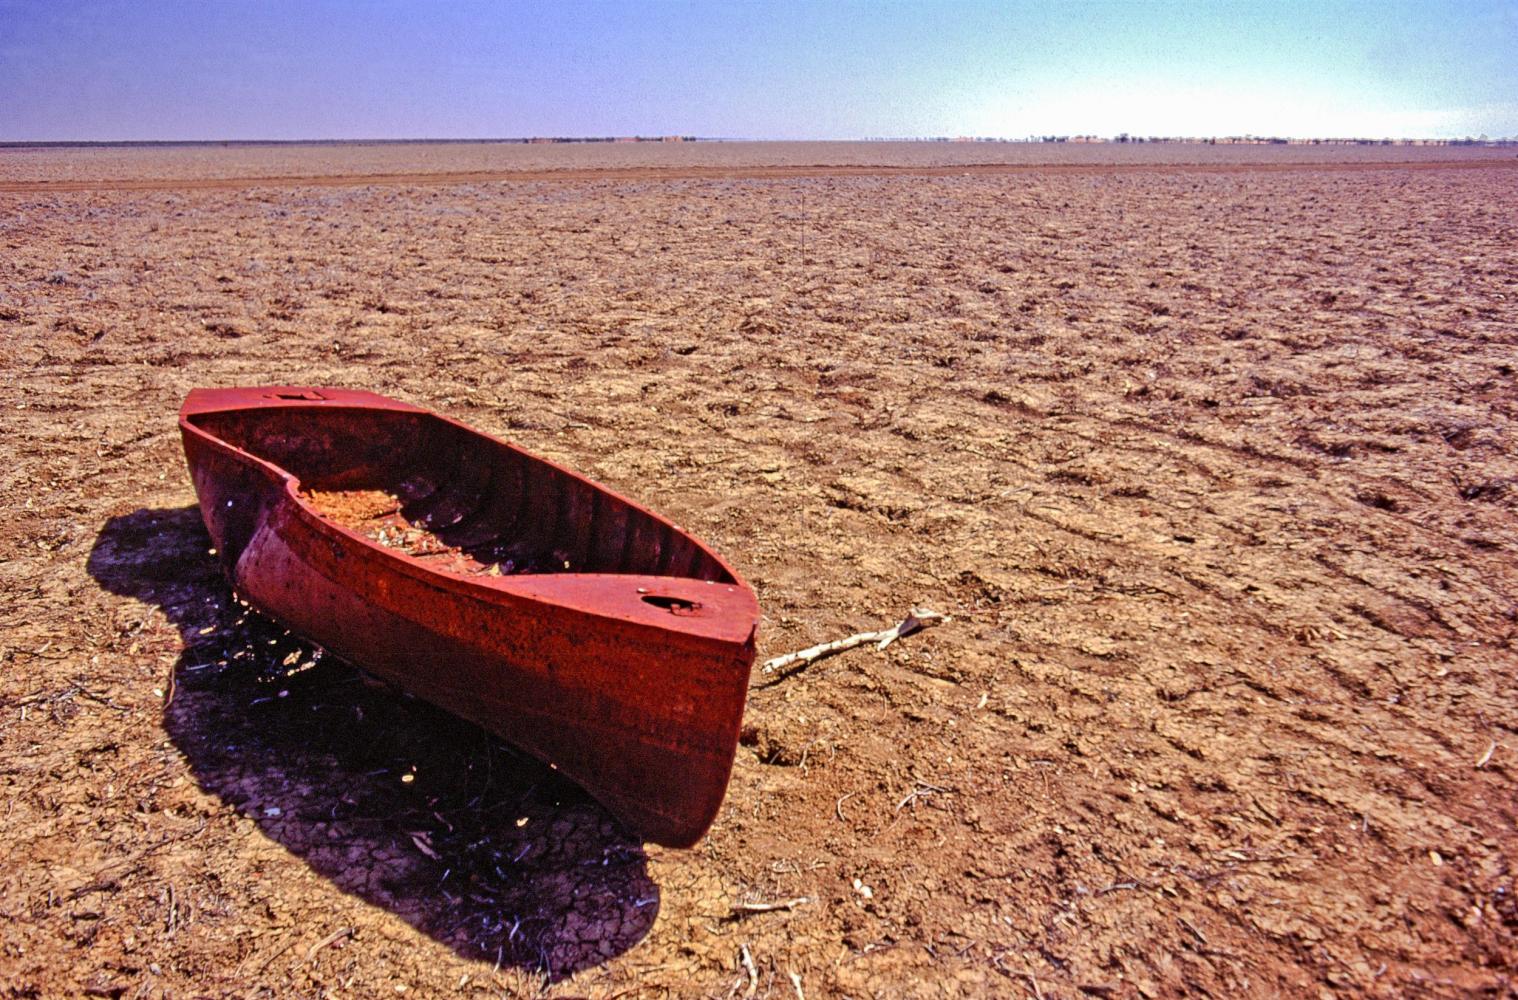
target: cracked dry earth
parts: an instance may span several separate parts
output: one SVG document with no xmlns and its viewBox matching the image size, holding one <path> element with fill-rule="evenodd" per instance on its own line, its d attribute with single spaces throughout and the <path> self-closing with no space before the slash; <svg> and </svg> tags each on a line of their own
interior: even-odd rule
<svg viewBox="0 0 1518 1000">
<path fill-rule="evenodd" d="M 1512 160 L 1367 170 L 1349 162 L 1203 172 L 1182 166 L 959 176 L 619 177 L 467 184 L 237 185 L 198 191 L 33 190 L 0 194 L 0 405 L 5 415 L 0 552 L 0 996 L 1029 996 L 1511 996 L 1518 964 L 1518 455 L 1518 173 Z M 639 845 L 578 789 L 464 724 L 385 688 L 237 605 L 216 572 L 184 470 L 173 415 L 191 386 L 267 382 L 349 384 L 433 407 L 586 473 L 687 525 L 750 578 L 764 607 L 760 659 L 891 622 L 919 604 L 955 617 L 882 653 L 864 647 L 780 676 L 756 673 L 729 796 L 710 836 L 689 852 Z"/>
</svg>

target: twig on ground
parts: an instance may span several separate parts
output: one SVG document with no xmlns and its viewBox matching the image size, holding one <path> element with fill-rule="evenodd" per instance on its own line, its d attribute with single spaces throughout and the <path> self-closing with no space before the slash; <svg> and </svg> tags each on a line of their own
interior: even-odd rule
<svg viewBox="0 0 1518 1000">
<path fill-rule="evenodd" d="M 858 633 L 850 636 L 770 659 L 763 664 L 762 672 L 767 674 L 798 664 L 803 667 L 819 659 L 873 642 L 878 650 L 883 650 L 897 640 L 927 627 L 952 620 L 949 616 L 924 608 L 914 608 L 905 619 L 890 628 L 878 631 Z"/>
<path fill-rule="evenodd" d="M 165 924 L 165 936 L 172 936 L 177 932 L 179 921 L 178 904 L 175 889 L 173 883 L 167 883 L 166 889 L 168 913 Z"/>
<path fill-rule="evenodd" d="M 297 941 L 293 938 L 288 941 L 280 948 L 268 957 L 259 967 L 256 974 L 260 974 L 266 970 L 273 962 L 294 947 Z"/>
<path fill-rule="evenodd" d="M 745 998 L 751 998 L 756 994 L 758 987 L 758 977 L 756 968 L 747 945 L 743 944 L 740 948 L 740 961 L 748 977 L 749 984 L 744 994 Z"/>
<path fill-rule="evenodd" d="M 792 971 L 788 971 L 788 975 L 798 1000 L 805 1000 L 802 984 L 802 980 L 800 975 Z"/>
<path fill-rule="evenodd" d="M 897 813 L 911 803 L 915 807 L 915 802 L 920 798 L 928 795 L 949 793 L 949 789 L 919 781 L 917 781 L 912 791 L 900 801 L 896 809 Z"/>
<path fill-rule="evenodd" d="M 439 855 L 431 845 L 429 839 L 424 832 L 420 832 L 409 834 L 411 840 L 415 847 L 425 855 L 434 860 L 441 860 Z"/>
<path fill-rule="evenodd" d="M 310 963 L 320 951 L 344 938 L 353 936 L 357 929 L 349 925 L 338 929 L 309 948 L 305 957 L 305 962 Z"/>
<path fill-rule="evenodd" d="M 882 634 L 878 632 L 864 632 L 781 656 L 766 661 L 762 668 L 762 673 L 771 673 L 795 664 L 808 665 L 818 659 L 878 640 Z"/>
<path fill-rule="evenodd" d="M 1179 924 L 1193 936 L 1204 946 L 1208 946 L 1208 941 L 1205 935 L 1194 925 L 1184 917 L 1178 917 L 1177 918 Z"/>
<path fill-rule="evenodd" d="M 893 627 L 882 632 L 876 646 L 877 650 L 883 650 L 898 639 L 931 626 L 950 621 L 951 617 L 926 608 L 913 608 L 907 617 Z"/>
<path fill-rule="evenodd" d="M 111 709 L 122 712 L 131 712 L 131 706 L 119 704 L 110 697 L 91 690 L 85 687 L 79 679 L 75 678 L 73 682 L 74 688 L 78 693 L 95 702 Z"/>
<path fill-rule="evenodd" d="M 833 746 L 822 738 L 818 738 L 809 743 L 804 749 L 798 766 L 803 774 L 807 773 L 807 761 L 811 748 L 819 744 L 823 744 L 827 748 L 829 755 L 829 762 L 833 759 L 835 752 Z"/>
<path fill-rule="evenodd" d="M 1483 768 L 1490 760 L 1493 754 L 1499 745 L 1496 741 L 1492 741 L 1475 765 L 1477 769 Z"/>
<path fill-rule="evenodd" d="M 835 813 L 840 821 L 845 822 L 847 821 L 842 811 L 841 805 L 845 801 L 857 793 L 849 792 L 838 798 L 835 803 Z"/>
<path fill-rule="evenodd" d="M 786 900 L 770 901 L 743 902 L 735 904 L 733 908 L 734 916 L 779 911 L 783 910 L 788 911 L 800 905 L 807 904 L 814 901 L 811 897 L 803 896 Z"/>
</svg>

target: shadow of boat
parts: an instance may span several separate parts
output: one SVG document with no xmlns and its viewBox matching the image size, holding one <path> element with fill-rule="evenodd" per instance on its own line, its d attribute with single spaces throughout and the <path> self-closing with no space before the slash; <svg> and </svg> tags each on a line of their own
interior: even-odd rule
<svg viewBox="0 0 1518 1000">
<path fill-rule="evenodd" d="M 208 552 L 211 543 L 195 506 L 143 510 L 110 519 L 98 535 L 87 562 L 89 573 L 108 591 L 158 605 L 179 630 L 184 646 L 173 671 L 175 690 L 164 711 L 164 726 L 203 789 L 213 793 L 340 888 L 389 911 L 466 957 L 536 970 L 556 979 L 604 962 L 636 945 L 650 930 L 659 909 L 659 891 L 648 875 L 643 847 L 584 792 L 535 760 L 515 752 L 479 728 L 377 683 L 352 666 L 323 653 L 237 602 Z"/>
</svg>

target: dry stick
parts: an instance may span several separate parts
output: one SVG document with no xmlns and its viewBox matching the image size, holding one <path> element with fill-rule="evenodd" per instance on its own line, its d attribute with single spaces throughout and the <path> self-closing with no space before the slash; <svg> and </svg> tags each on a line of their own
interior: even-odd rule
<svg viewBox="0 0 1518 1000">
<path fill-rule="evenodd" d="M 749 980 L 749 985 L 744 995 L 747 1000 L 756 994 L 758 986 L 758 977 L 756 968 L 747 945 L 743 944 L 740 951 L 740 960 Z"/>
<path fill-rule="evenodd" d="M 179 921 L 177 900 L 175 889 L 172 883 L 167 883 L 167 901 L 168 913 L 165 930 L 166 936 L 173 936 L 177 930 Z"/>
<path fill-rule="evenodd" d="M 786 900 L 770 902 L 743 902 L 735 904 L 733 908 L 735 913 L 741 914 L 770 912 L 784 910 L 791 910 L 800 905 L 807 904 L 814 901 L 811 897 L 803 896 Z"/>
<path fill-rule="evenodd" d="M 1204 946 L 1208 946 L 1208 941 L 1204 934 L 1185 918 L 1178 916 L 1177 919 L 1181 926 L 1190 933 Z"/>
<path fill-rule="evenodd" d="M 307 963 L 311 962 L 320 951 L 341 939 L 354 935 L 357 931 L 353 926 L 341 927 L 308 949 L 305 959 Z"/>
<path fill-rule="evenodd" d="M 762 664 L 762 672 L 767 674 L 798 664 L 805 666 L 819 659 L 869 643 L 875 643 L 877 649 L 883 650 L 898 639 L 927 627 L 951 620 L 948 616 L 923 608 L 914 608 L 907 617 L 893 627 L 884 630 L 860 633 L 771 659 Z"/>
<path fill-rule="evenodd" d="M 256 974 L 261 974 L 277 959 L 294 947 L 297 941 L 293 938 L 282 947 L 275 952 L 268 958 L 260 966 Z"/>
<path fill-rule="evenodd" d="M 920 798 L 926 795 L 948 793 L 949 789 L 919 781 L 916 781 L 913 790 L 904 798 L 900 802 L 896 808 L 897 813 L 908 805 L 914 803 Z"/>
<path fill-rule="evenodd" d="M 807 665 L 816 660 L 832 654 L 848 650 L 867 643 L 881 640 L 881 632 L 866 632 L 857 634 L 838 640 L 821 644 L 796 652 L 777 657 L 765 662 L 761 672 L 768 674 L 796 663 Z"/>
</svg>

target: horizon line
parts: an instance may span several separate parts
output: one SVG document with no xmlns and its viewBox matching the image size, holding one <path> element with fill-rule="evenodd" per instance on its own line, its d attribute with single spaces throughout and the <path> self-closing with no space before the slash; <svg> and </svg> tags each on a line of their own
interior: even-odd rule
<svg viewBox="0 0 1518 1000">
<path fill-rule="evenodd" d="M 0 140 L 0 149 L 71 148 L 133 148 L 207 146 L 418 145 L 431 144 L 589 144 L 641 143 L 658 144 L 743 142 L 764 143 L 985 143 L 1040 145 L 1047 144 L 1329 144 L 1392 145 L 1418 144 L 1498 147 L 1518 144 L 1518 136 L 1479 137 L 1395 136 L 1290 136 L 1249 133 L 1209 135 L 1144 135 L 1124 132 L 1112 136 L 1092 133 L 1038 134 L 1019 137 L 952 135 L 882 136 L 801 139 L 675 134 L 586 135 L 543 135 L 480 137 L 332 138 L 110 139 Z"/>
</svg>

